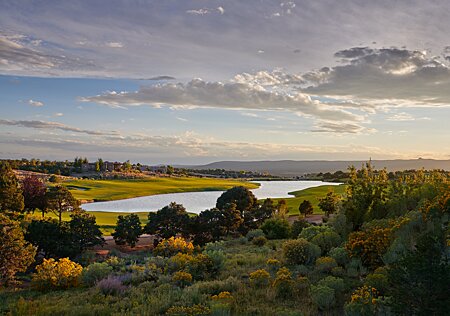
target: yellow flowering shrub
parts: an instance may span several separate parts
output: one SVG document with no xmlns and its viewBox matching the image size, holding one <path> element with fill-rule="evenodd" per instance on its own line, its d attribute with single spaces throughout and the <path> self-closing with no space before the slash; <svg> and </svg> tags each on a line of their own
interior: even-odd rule
<svg viewBox="0 0 450 316">
<path fill-rule="evenodd" d="M 277 297 L 285 298 L 289 297 L 293 294 L 294 288 L 294 280 L 293 280 L 291 271 L 287 268 L 285 267 L 281 267 L 277 272 L 276 277 L 272 284 L 272 286 L 274 289 Z"/>
<path fill-rule="evenodd" d="M 227 291 L 222 291 L 224 292 L 220 292 L 218 295 L 214 295 L 210 298 L 213 300 L 218 301 L 228 301 L 233 300 L 233 297 L 231 293 Z"/>
<path fill-rule="evenodd" d="M 268 285 L 270 280 L 270 274 L 264 269 L 260 269 L 250 273 L 249 278 L 250 283 L 252 286 L 259 287 L 264 287 Z"/>
<path fill-rule="evenodd" d="M 58 261 L 52 258 L 50 259 L 44 259 L 43 263 L 36 267 L 37 272 L 33 276 L 32 281 L 34 286 L 39 290 L 52 289 L 65 289 L 78 286 L 80 277 L 83 269 L 82 266 L 74 262 L 67 258 L 63 258 Z"/>
<path fill-rule="evenodd" d="M 170 237 L 169 239 L 165 239 L 159 243 L 153 251 L 156 255 L 160 255 L 162 256 L 169 257 L 178 253 L 183 253 L 192 254 L 194 250 L 194 246 L 193 246 L 192 242 L 187 241 L 183 238 L 179 237 Z"/>
<path fill-rule="evenodd" d="M 330 257 L 320 257 L 316 260 L 315 265 L 316 269 L 319 271 L 325 272 L 329 272 L 334 268 L 338 266 L 336 260 Z"/>
<path fill-rule="evenodd" d="M 185 286 L 191 284 L 193 279 L 191 274 L 187 272 L 181 271 L 179 271 L 173 274 L 172 280 L 173 282 L 180 286 Z"/>
<path fill-rule="evenodd" d="M 358 288 L 352 293 L 351 298 L 351 303 L 374 304 L 375 306 L 376 302 L 376 298 L 378 297 L 378 292 L 375 288 L 365 285 L 363 286 Z"/>
</svg>

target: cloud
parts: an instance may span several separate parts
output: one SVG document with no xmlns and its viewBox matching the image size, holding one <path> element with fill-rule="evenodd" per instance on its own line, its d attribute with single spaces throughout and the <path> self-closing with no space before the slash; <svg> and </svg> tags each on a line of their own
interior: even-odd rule
<svg viewBox="0 0 450 316">
<path fill-rule="evenodd" d="M 322 121 L 317 123 L 311 131 L 317 133 L 323 133 L 346 134 L 359 134 L 363 132 L 367 132 L 372 133 L 376 131 L 374 129 L 366 128 L 358 124 L 352 123 L 339 123 L 327 121 Z"/>
<path fill-rule="evenodd" d="M 92 70 L 99 69 L 91 62 L 80 58 L 67 56 L 63 54 L 57 55 L 52 53 L 42 52 L 37 50 L 32 43 L 30 48 L 26 46 L 27 38 L 22 36 L 6 36 L 0 33 L 0 73 L 6 73 L 27 74 L 27 73 L 52 75 L 55 76 L 54 70 L 58 71 L 63 70 L 72 70 L 76 71 L 83 70 Z"/>
<path fill-rule="evenodd" d="M 35 107 L 41 107 L 45 104 L 43 102 L 30 99 L 29 101 L 28 99 L 28 104 Z"/>
<path fill-rule="evenodd" d="M 54 113 L 54 116 L 58 117 L 62 117 L 64 114 L 60 112 L 56 113 Z"/>
<path fill-rule="evenodd" d="M 158 76 L 152 77 L 146 80 L 153 80 L 157 81 L 168 80 L 173 80 L 177 79 L 175 77 L 164 75 L 160 75 L 162 76 Z"/>
<path fill-rule="evenodd" d="M 195 9 L 187 10 L 186 13 L 194 15 L 205 15 L 211 12 L 210 11 L 210 10 L 206 8 L 203 8 L 199 9 Z"/>
<path fill-rule="evenodd" d="M 299 113 L 304 115 L 332 121 L 361 121 L 362 117 L 342 109 L 311 100 L 307 94 L 297 93 L 293 95 L 274 91 L 269 91 L 257 86 L 244 83 L 232 82 L 228 83 L 214 82 L 207 82 L 200 79 L 195 79 L 185 84 L 181 83 L 174 84 L 168 83 L 142 87 L 137 92 L 112 92 L 101 95 L 79 98 L 84 102 L 93 102 L 113 107 L 138 106 L 147 105 L 155 107 L 168 106 L 174 108 L 217 108 L 239 110 L 243 109 L 254 110 L 285 111 Z"/>
<path fill-rule="evenodd" d="M 344 64 L 330 68 L 325 72 L 310 72 L 302 77 L 308 79 L 309 87 L 299 90 L 304 93 L 319 95 L 332 96 L 339 98 L 351 99 L 360 103 L 373 104 L 379 107 L 428 106 L 450 106 L 450 71 L 449 64 L 444 62 L 437 56 L 430 56 L 425 52 L 421 51 L 392 48 L 377 49 L 365 47 L 356 47 L 337 52 L 335 56 L 341 59 Z"/>
<path fill-rule="evenodd" d="M 106 46 L 113 48 L 123 48 L 124 46 L 124 44 L 120 42 L 108 42 L 107 41 Z"/>
<path fill-rule="evenodd" d="M 0 119 L 0 125 L 13 126 L 38 129 L 44 129 L 55 130 L 55 129 L 64 131 L 80 133 L 91 135 L 116 135 L 118 132 L 103 132 L 99 131 L 87 130 L 69 126 L 61 123 L 55 122 L 42 121 L 34 120 L 8 120 Z"/>
</svg>

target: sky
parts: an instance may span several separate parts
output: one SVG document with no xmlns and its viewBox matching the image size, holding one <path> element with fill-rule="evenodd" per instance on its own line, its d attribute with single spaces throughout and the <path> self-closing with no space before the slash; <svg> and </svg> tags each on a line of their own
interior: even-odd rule
<svg viewBox="0 0 450 316">
<path fill-rule="evenodd" d="M 223 160 L 347 160 L 431 158 L 450 159 L 450 36 L 450 3 L 446 0 L 413 1 L 299 0 L 294 1 L 238 0 L 160 0 L 13 1 L 1 0 L 0 5 L 0 158 L 35 158 L 70 161 L 76 156 L 153 164 L 200 164 Z"/>
</svg>

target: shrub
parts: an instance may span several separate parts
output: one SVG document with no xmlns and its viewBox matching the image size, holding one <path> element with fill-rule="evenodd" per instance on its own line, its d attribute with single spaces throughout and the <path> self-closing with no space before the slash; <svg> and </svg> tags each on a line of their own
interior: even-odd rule
<svg viewBox="0 0 450 316">
<path fill-rule="evenodd" d="M 166 265 L 165 270 L 169 272 L 170 273 L 187 269 L 188 264 L 194 260 L 194 258 L 192 255 L 183 253 L 177 253 L 176 255 L 169 258 Z"/>
<path fill-rule="evenodd" d="M 212 268 L 212 272 L 219 272 L 223 267 L 225 263 L 226 257 L 223 251 L 221 250 L 205 250 L 203 253 L 208 256 L 211 260 L 213 265 Z"/>
<path fill-rule="evenodd" d="M 254 238 L 263 236 L 263 237 L 265 236 L 263 231 L 260 229 L 253 229 L 255 230 L 251 230 L 247 233 L 246 237 L 248 241 L 252 241 Z"/>
<path fill-rule="evenodd" d="M 346 314 L 351 315 L 376 315 L 377 311 L 378 299 L 377 301 L 378 294 L 377 289 L 366 286 L 362 286 L 354 291 L 351 296 L 351 301 L 345 305 L 345 310 Z"/>
<path fill-rule="evenodd" d="M 269 283 L 270 279 L 270 275 L 267 271 L 263 269 L 260 269 L 250 273 L 249 278 L 250 284 L 255 287 L 266 287 Z"/>
<path fill-rule="evenodd" d="M 345 271 L 342 267 L 338 266 L 339 267 L 335 267 L 331 269 L 331 274 L 336 277 L 341 277 L 345 275 Z"/>
<path fill-rule="evenodd" d="M 299 293 L 305 295 L 308 290 L 310 286 L 310 282 L 308 278 L 304 276 L 298 276 L 295 282 L 295 286 L 297 290 Z"/>
<path fill-rule="evenodd" d="M 261 228 L 268 239 L 284 239 L 289 238 L 291 229 L 288 220 L 287 220 L 283 218 L 271 218 L 264 221 L 264 222 L 261 226 Z"/>
<path fill-rule="evenodd" d="M 331 288 L 327 286 L 324 286 L 318 285 L 316 286 L 311 286 L 311 292 L 310 290 L 312 302 L 313 301 L 321 310 L 327 310 L 334 304 L 335 298 L 335 291 Z"/>
<path fill-rule="evenodd" d="M 364 282 L 364 284 L 371 288 L 376 288 L 378 292 L 382 293 L 381 294 L 385 293 L 388 289 L 389 285 L 389 281 L 387 275 L 379 273 L 368 274 Z"/>
<path fill-rule="evenodd" d="M 165 257 L 169 257 L 177 253 L 181 253 L 192 254 L 194 250 L 193 244 L 180 237 L 175 238 L 171 237 L 168 239 L 163 239 L 157 246 L 153 251 L 155 255 L 160 255 Z"/>
<path fill-rule="evenodd" d="M 211 309 L 208 307 L 204 305 L 195 305 L 191 306 L 173 306 L 168 309 L 165 314 L 165 315 L 178 316 L 182 316 L 207 315 L 211 315 Z"/>
<path fill-rule="evenodd" d="M 324 232 L 329 231 L 332 229 L 328 226 L 322 225 L 319 226 L 313 225 L 303 229 L 299 235 L 298 238 L 302 238 L 307 240 L 310 241 L 317 235 Z"/>
<path fill-rule="evenodd" d="M 267 265 L 269 270 L 271 273 L 275 273 L 281 266 L 281 262 L 277 259 L 270 258 L 266 261 L 266 265 Z"/>
<path fill-rule="evenodd" d="M 197 282 L 189 288 L 196 289 L 199 293 L 212 295 L 214 294 L 218 294 L 225 291 L 230 292 L 236 291 L 243 286 L 241 282 L 237 278 L 233 277 L 229 277 L 224 280 L 202 281 Z"/>
<path fill-rule="evenodd" d="M 332 249 L 331 249 L 328 255 L 334 259 L 335 259 L 339 266 L 344 266 L 348 263 L 350 259 L 347 252 L 344 248 L 340 247 L 336 247 Z"/>
<path fill-rule="evenodd" d="M 337 267 L 337 263 L 336 262 L 333 258 L 329 257 L 321 257 L 317 259 L 315 264 L 316 270 L 323 272 L 329 272 L 335 267 Z"/>
<path fill-rule="evenodd" d="M 262 236 L 258 236 L 260 237 L 255 237 L 252 241 L 253 244 L 257 246 L 261 246 L 260 247 L 265 245 L 267 241 L 266 237 Z"/>
<path fill-rule="evenodd" d="M 175 272 L 172 278 L 172 281 L 179 286 L 182 287 L 186 286 L 192 283 L 193 278 L 191 274 L 187 272 L 181 271 Z"/>
<path fill-rule="evenodd" d="M 83 269 L 81 277 L 84 284 L 88 286 L 93 286 L 99 281 L 105 278 L 112 272 L 113 268 L 106 263 L 94 263 Z"/>
<path fill-rule="evenodd" d="M 345 290 L 345 286 L 344 281 L 342 278 L 332 277 L 334 276 L 327 276 L 327 277 L 321 280 L 316 284 L 319 286 L 325 286 L 331 288 L 336 292 L 334 293 L 341 293 Z"/>
<path fill-rule="evenodd" d="M 272 284 L 272 288 L 273 287 L 275 291 L 276 297 L 284 298 L 288 298 L 292 296 L 294 288 L 294 282 L 292 278 L 292 275 L 289 269 L 285 267 L 281 267 L 278 271 L 275 279 Z"/>
<path fill-rule="evenodd" d="M 303 220 L 297 220 L 292 223 L 291 232 L 292 239 L 293 238 L 298 238 L 303 229 L 309 227 L 310 225 L 307 221 Z"/>
<path fill-rule="evenodd" d="M 341 243 L 341 236 L 334 231 L 330 230 L 318 234 L 311 239 L 311 242 L 319 246 L 322 251 L 322 254 L 327 254 L 331 249 L 340 245 Z"/>
<path fill-rule="evenodd" d="M 304 239 L 297 239 L 295 240 L 291 240 L 284 242 L 283 247 L 283 252 L 284 256 L 288 263 L 293 264 L 309 264 L 313 263 L 320 254 L 320 249 L 315 245 L 311 243 Z"/>
<path fill-rule="evenodd" d="M 39 290 L 54 289 L 65 289 L 78 286 L 79 282 L 79 278 L 83 269 L 80 265 L 72 261 L 67 258 L 63 258 L 56 262 L 53 258 L 50 259 L 44 259 L 43 263 L 35 268 L 37 272 L 33 275 L 32 281 L 34 286 Z"/>
<path fill-rule="evenodd" d="M 127 287 L 126 286 L 122 284 L 122 280 L 120 277 L 114 276 L 108 276 L 108 277 L 97 282 L 96 286 L 102 294 L 107 295 L 118 295 L 122 294 L 126 291 Z"/>
</svg>

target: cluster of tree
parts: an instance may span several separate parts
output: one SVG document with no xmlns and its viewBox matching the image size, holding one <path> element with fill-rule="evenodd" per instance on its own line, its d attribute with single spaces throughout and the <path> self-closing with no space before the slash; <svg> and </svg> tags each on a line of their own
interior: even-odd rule
<svg viewBox="0 0 450 316">
<path fill-rule="evenodd" d="M 65 161 L 54 161 L 34 159 L 23 159 L 19 160 L 2 160 L 2 162 L 8 163 L 13 169 L 17 169 L 22 170 L 48 174 L 53 174 L 69 176 L 71 171 L 73 168 L 73 162 Z"/>
<path fill-rule="evenodd" d="M 270 175 L 269 173 L 263 172 L 246 171 L 244 170 L 238 171 L 222 169 L 198 169 L 176 168 L 177 172 L 189 175 L 197 176 L 199 175 L 212 176 L 220 178 L 232 178 L 255 179 L 278 179 L 281 177 Z"/>
<path fill-rule="evenodd" d="M 15 273 L 25 271 L 35 258 L 48 257 L 75 257 L 90 247 L 103 244 L 102 234 L 94 216 L 86 213 L 79 208 L 79 203 L 72 195 L 68 189 L 62 186 L 53 186 L 47 187 L 38 177 L 25 177 L 20 184 L 8 163 L 2 162 L 0 166 L 0 283 L 8 284 L 14 282 Z M 30 218 L 25 215 L 36 211 L 42 213 L 42 219 Z M 58 220 L 44 218 L 46 212 L 51 211 L 58 215 Z M 71 220 L 67 222 L 62 221 L 63 212 L 71 212 Z"/>
<path fill-rule="evenodd" d="M 259 203 L 251 191 L 244 187 L 240 186 L 229 189 L 218 198 L 215 208 L 206 210 L 195 216 L 190 217 L 183 205 L 174 202 L 155 212 L 148 213 L 148 221 L 145 227 L 141 229 L 141 224 L 137 215 L 120 216 L 118 220 L 116 230 L 113 236 L 118 244 L 122 244 L 126 243 L 132 246 L 136 243 L 140 234 L 144 233 L 156 235 L 159 238 L 167 238 L 178 235 L 191 238 L 198 244 L 202 245 L 208 242 L 215 241 L 227 235 L 238 233 L 244 234 L 250 230 L 258 227 L 266 220 L 278 213 L 286 213 L 285 203 L 282 202 L 277 205 L 270 199 L 266 199 L 263 203 Z"/>
</svg>

